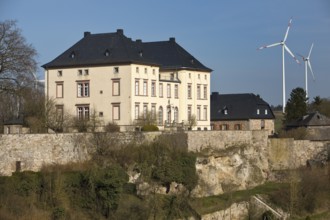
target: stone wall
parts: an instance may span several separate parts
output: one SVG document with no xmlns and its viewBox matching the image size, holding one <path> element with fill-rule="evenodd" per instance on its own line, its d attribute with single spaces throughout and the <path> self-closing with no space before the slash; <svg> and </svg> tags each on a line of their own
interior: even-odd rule
<svg viewBox="0 0 330 220">
<path fill-rule="evenodd" d="M 183 133 L 169 134 L 169 137 L 165 136 L 168 140 L 175 141 L 176 144 L 186 148 L 190 151 L 197 152 L 208 152 L 199 158 L 196 166 L 199 171 L 199 175 L 211 184 L 211 178 L 216 178 L 213 183 L 215 185 L 222 181 L 219 175 L 225 179 L 232 179 L 233 183 L 242 182 L 241 187 L 247 187 L 259 182 L 250 182 L 251 178 L 256 174 L 264 180 L 267 179 L 267 174 L 273 170 L 279 170 L 306 165 L 306 160 L 316 158 L 326 158 L 328 153 L 326 149 L 329 142 L 315 141 L 295 141 L 292 139 L 268 139 L 268 131 L 261 130 L 257 131 L 191 131 Z M 124 132 L 118 133 L 101 133 L 94 135 L 90 133 L 42 134 L 22 134 L 0 135 L 0 174 L 9 175 L 16 170 L 17 162 L 20 162 L 21 170 L 30 170 L 35 171 L 40 170 L 44 164 L 64 164 L 70 162 L 74 162 L 87 160 L 96 147 L 98 138 L 103 138 L 103 136 L 109 136 L 120 142 L 127 143 L 133 141 L 139 143 L 146 141 L 152 141 L 163 133 L 161 132 Z M 224 191 L 220 187 L 217 192 Z M 211 173 L 217 174 L 217 176 L 211 175 Z"/>
<path fill-rule="evenodd" d="M 151 141 L 161 134 L 160 132 L 140 133 L 130 133 L 97 133 L 94 135 L 91 133 L 81 133 L 49 134 L 38 134 L 0 135 L 0 175 L 9 175 L 17 169 L 17 163 L 19 163 L 21 171 L 27 170 L 36 171 L 40 170 L 44 164 L 63 164 L 88 160 L 90 157 L 91 153 L 95 151 L 97 144 L 101 141 L 109 141 L 112 137 L 116 142 L 127 143 L 134 141 L 138 143 L 145 141 Z"/>
</svg>

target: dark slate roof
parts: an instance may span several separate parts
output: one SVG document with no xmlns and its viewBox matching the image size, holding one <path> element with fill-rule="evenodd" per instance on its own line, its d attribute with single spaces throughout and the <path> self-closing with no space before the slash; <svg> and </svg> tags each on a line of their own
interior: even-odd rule
<svg viewBox="0 0 330 220">
<path fill-rule="evenodd" d="M 152 42 L 143 42 L 140 40 L 133 41 L 125 36 L 123 30 L 119 29 L 114 33 L 92 34 L 89 32 L 85 32 L 84 37 L 79 41 L 52 61 L 42 66 L 46 69 L 71 67 L 88 66 L 111 65 L 133 63 L 160 66 L 161 69 L 187 69 L 203 71 L 211 71 L 185 50 L 181 46 L 176 43 L 174 38 L 170 38 L 170 41 Z"/>
<path fill-rule="evenodd" d="M 259 97 L 251 93 L 245 94 L 221 94 L 214 92 L 211 95 L 211 121 L 232 120 L 237 120 L 260 119 L 274 119 L 275 117 L 268 103 Z M 259 108 L 259 114 L 256 113 Z M 265 114 L 265 110 L 267 110 L 267 114 Z M 227 114 L 224 113 L 227 112 Z"/>
<path fill-rule="evenodd" d="M 299 127 L 316 126 L 330 126 L 330 119 L 327 117 L 323 115 L 318 112 L 313 112 L 302 117 L 295 121 L 291 122 L 286 125 L 288 127 Z"/>
</svg>

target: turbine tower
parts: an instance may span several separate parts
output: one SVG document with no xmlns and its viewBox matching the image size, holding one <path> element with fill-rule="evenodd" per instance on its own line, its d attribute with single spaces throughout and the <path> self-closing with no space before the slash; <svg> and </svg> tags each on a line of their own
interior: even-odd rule
<svg viewBox="0 0 330 220">
<path fill-rule="evenodd" d="M 283 96 L 283 114 L 285 111 L 286 102 L 285 79 L 285 51 L 287 51 L 295 60 L 298 64 L 300 63 L 299 61 L 294 55 L 288 47 L 287 48 L 286 42 L 291 24 L 292 22 L 292 18 L 291 18 L 288 25 L 284 38 L 281 42 L 276 43 L 269 45 L 263 46 L 257 49 L 259 50 L 272 47 L 278 46 L 282 46 L 282 78 Z"/>
<path fill-rule="evenodd" d="M 301 55 L 298 56 L 301 56 L 303 61 L 304 61 L 305 65 L 305 84 L 306 98 L 308 98 L 308 75 L 307 77 L 308 73 L 308 67 L 310 70 L 311 74 L 313 78 L 314 81 L 315 79 L 314 74 L 312 69 L 310 61 L 310 57 L 313 47 L 313 42 L 312 44 L 307 57 L 305 57 Z"/>
</svg>

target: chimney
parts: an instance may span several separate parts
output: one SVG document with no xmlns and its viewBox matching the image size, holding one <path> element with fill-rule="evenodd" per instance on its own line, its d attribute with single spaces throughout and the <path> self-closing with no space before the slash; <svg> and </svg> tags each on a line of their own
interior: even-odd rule
<svg viewBox="0 0 330 220">
<path fill-rule="evenodd" d="M 84 37 L 86 37 L 92 34 L 91 33 L 91 32 L 86 31 L 85 33 L 84 31 Z"/>
<path fill-rule="evenodd" d="M 117 29 L 117 34 L 123 35 L 123 29 Z"/>
<path fill-rule="evenodd" d="M 142 43 L 142 40 L 140 39 L 136 39 L 136 43 Z"/>
<path fill-rule="evenodd" d="M 169 42 L 175 42 L 175 38 L 174 37 L 170 37 L 169 40 Z"/>
</svg>

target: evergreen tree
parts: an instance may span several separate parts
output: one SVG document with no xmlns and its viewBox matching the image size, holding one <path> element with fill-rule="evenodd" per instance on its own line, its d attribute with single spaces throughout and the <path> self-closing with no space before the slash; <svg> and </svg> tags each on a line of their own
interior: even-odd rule
<svg viewBox="0 0 330 220">
<path fill-rule="evenodd" d="M 308 98 L 306 98 L 306 94 L 305 90 L 299 87 L 294 89 L 293 89 L 291 93 L 285 109 L 285 122 L 287 123 L 291 121 L 296 120 L 301 117 L 307 114 L 307 102 Z"/>
</svg>

